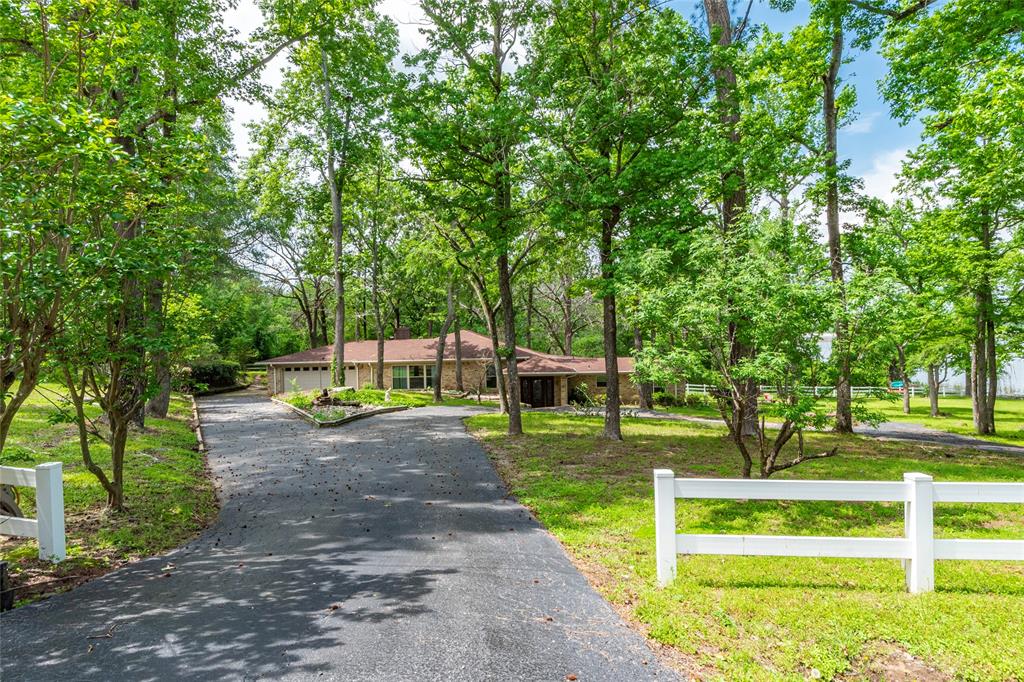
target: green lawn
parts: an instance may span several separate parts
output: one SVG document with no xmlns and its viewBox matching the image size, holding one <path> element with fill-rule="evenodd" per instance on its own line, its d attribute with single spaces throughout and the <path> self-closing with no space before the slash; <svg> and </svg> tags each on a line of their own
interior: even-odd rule
<svg viewBox="0 0 1024 682">
<path fill-rule="evenodd" d="M 667 645 L 677 666 L 707 679 L 800 680 L 818 674 L 824 679 L 865 679 L 871 666 L 882 666 L 881 680 L 895 676 L 881 652 L 910 652 L 918 669 L 908 679 L 921 679 L 931 671 L 970 680 L 1024 680 L 1024 562 L 937 562 L 935 593 L 907 595 L 899 561 L 879 560 L 704 556 L 679 558 L 679 578 L 665 590 L 655 585 L 652 468 L 671 468 L 677 476 L 732 477 L 739 474 L 738 458 L 721 428 L 693 423 L 629 419 L 623 421 L 624 444 L 600 440 L 601 419 L 529 412 L 523 416 L 526 436 L 509 440 L 503 433 L 506 420 L 500 415 L 476 415 L 466 422 L 491 453 L 512 491 L 566 547 L 600 592 L 653 639 Z M 679 532 L 815 535 L 898 536 L 903 532 L 903 506 L 885 503 L 678 501 Z M 942 480 L 1024 480 L 1024 459 L 817 433 L 807 437 L 809 448 L 822 449 L 838 442 L 841 447 L 838 457 L 807 463 L 785 473 L 794 478 L 901 480 L 903 472 L 922 471 Z M 935 511 L 937 534 L 944 537 L 1024 538 L 1024 505 L 940 505 Z"/>
<path fill-rule="evenodd" d="M 931 418 L 928 397 L 916 397 L 911 399 L 911 414 L 903 414 L 902 399 L 898 397 L 895 401 L 881 400 L 870 400 L 865 405 L 873 411 L 882 413 L 887 420 L 917 423 L 937 430 L 971 436 L 994 442 L 1015 445 L 1024 445 L 1024 399 L 998 399 L 996 403 L 996 423 L 997 433 L 993 436 L 979 436 L 974 430 L 970 398 L 951 396 L 939 399 L 941 417 Z M 714 418 L 720 418 L 717 410 L 711 407 L 660 407 L 656 409 L 669 413 Z"/>
<path fill-rule="evenodd" d="M 64 589 L 89 576 L 103 573 L 124 563 L 177 547 L 204 527 L 216 516 L 217 504 L 213 485 L 207 474 L 205 457 L 195 450 L 197 440 L 189 424 L 192 403 L 186 398 L 173 395 L 169 419 L 147 419 L 147 431 L 130 433 L 125 465 L 127 513 L 109 513 L 104 510 L 106 495 L 95 477 L 84 468 L 77 442 L 77 430 L 73 424 L 50 422 L 56 409 L 43 395 L 58 399 L 52 390 L 34 394 L 15 418 L 0 464 L 30 468 L 39 462 L 56 461 L 63 462 L 68 560 L 56 565 L 38 560 L 35 540 L 5 537 L 0 540 L 0 557 L 10 561 L 14 585 L 26 586 L 17 593 L 19 601 Z M 34 488 L 18 488 L 22 507 L 28 516 L 34 516 Z M 109 447 L 96 441 L 92 450 L 95 461 L 109 472 Z M 98 414 L 98 408 L 90 408 L 92 415 Z"/>
</svg>

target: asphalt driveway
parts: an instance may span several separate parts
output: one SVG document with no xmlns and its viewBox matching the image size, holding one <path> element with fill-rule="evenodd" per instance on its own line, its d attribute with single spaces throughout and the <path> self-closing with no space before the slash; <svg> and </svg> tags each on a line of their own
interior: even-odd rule
<svg viewBox="0 0 1024 682">
<path fill-rule="evenodd" d="M 483 451 L 461 426 L 466 408 L 422 408 L 375 417 L 335 429 L 315 429 L 259 395 L 233 394 L 202 400 L 201 408 L 211 467 L 221 483 L 222 510 L 217 523 L 197 540 L 169 555 L 146 560 L 48 600 L 4 614 L 0 621 L 0 680 L 22 680 L 565 680 L 675 679 L 672 673 L 659 665 L 641 637 L 628 628 L 573 567 L 558 544 L 505 491 Z"/>
</svg>

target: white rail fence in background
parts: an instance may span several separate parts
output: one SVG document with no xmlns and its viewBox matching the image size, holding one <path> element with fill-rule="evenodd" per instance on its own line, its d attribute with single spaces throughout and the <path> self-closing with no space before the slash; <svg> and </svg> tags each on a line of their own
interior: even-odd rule
<svg viewBox="0 0 1024 682">
<path fill-rule="evenodd" d="M 37 465 L 34 469 L 0 466 L 0 484 L 32 487 L 36 487 L 36 499 L 37 517 L 32 519 L 0 515 L 0 535 L 6 535 L 36 538 L 38 542 L 39 558 L 45 560 L 60 561 L 66 558 L 65 526 L 62 475 L 62 464 L 58 462 L 52 462 Z"/>
<path fill-rule="evenodd" d="M 686 383 L 688 384 L 679 384 L 671 387 L 677 397 L 684 392 L 696 394 L 709 395 L 716 387 L 712 385 Z M 850 393 L 854 396 L 870 396 L 882 393 L 901 393 L 903 389 L 893 389 L 885 387 L 859 386 L 853 386 Z M 835 390 L 835 386 L 803 386 L 799 388 L 802 394 L 826 397 L 833 395 Z M 940 397 L 965 395 L 962 390 L 940 387 L 939 393 Z M 918 395 L 927 396 L 927 390 L 911 384 L 908 389 L 912 398 Z M 762 393 L 775 393 L 776 389 L 769 386 L 763 386 L 758 389 Z"/>
<path fill-rule="evenodd" d="M 658 582 L 664 587 L 676 576 L 677 554 L 707 554 L 901 559 L 904 563 L 907 588 L 912 594 L 934 590 L 934 560 L 1024 560 L 1024 540 L 934 539 L 933 503 L 1001 503 L 1024 504 L 1024 483 L 1003 483 L 933 482 L 932 477 L 919 473 L 906 473 L 902 482 L 768 480 L 675 478 L 672 470 L 655 469 L 654 476 L 656 551 Z M 904 503 L 905 536 L 901 538 L 737 535 L 693 535 L 676 533 L 675 502 L 676 498 L 700 499 L 854 501 Z"/>
</svg>

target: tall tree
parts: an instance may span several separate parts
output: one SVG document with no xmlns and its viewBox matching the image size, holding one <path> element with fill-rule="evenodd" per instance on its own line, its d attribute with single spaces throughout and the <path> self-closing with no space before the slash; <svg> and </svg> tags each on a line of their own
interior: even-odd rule
<svg viewBox="0 0 1024 682">
<path fill-rule="evenodd" d="M 326 187 L 329 198 L 329 228 L 335 309 L 332 372 L 332 382 L 337 385 L 344 384 L 344 346 L 346 325 L 345 268 L 346 234 L 348 223 L 346 212 L 351 203 L 345 189 L 356 174 L 365 166 L 372 167 L 390 85 L 390 64 L 397 52 L 397 32 L 394 23 L 376 13 L 372 2 L 355 2 L 315 10 L 308 22 L 311 39 L 298 46 L 290 55 L 292 64 L 270 106 L 270 119 L 265 125 L 268 130 L 262 137 L 267 144 L 290 158 L 289 162 L 299 172 L 314 172 Z"/>
<path fill-rule="evenodd" d="M 945 253 L 951 279 L 960 288 L 956 303 L 971 322 L 971 356 L 970 379 L 975 430 L 981 434 L 994 434 L 1000 331 L 1010 328 L 1022 309 L 1019 283 L 1006 277 L 1020 271 L 1012 265 L 1022 257 L 1024 215 L 1024 168 L 1019 151 L 1023 146 L 1024 115 L 1020 106 L 1009 105 L 1024 98 L 1024 56 L 1020 48 L 1022 32 L 1019 9 L 1012 4 L 954 0 L 927 14 L 919 13 L 892 26 L 885 37 L 883 50 L 891 65 L 882 90 L 900 121 L 919 115 L 924 123 L 923 143 L 912 153 L 903 171 L 909 185 L 933 212 L 927 223 L 934 231 L 933 243 L 950 245 L 956 253 Z"/>
<path fill-rule="evenodd" d="M 702 68 L 705 53 L 697 36 L 677 13 L 638 2 L 560 0 L 549 4 L 531 46 L 532 62 L 529 85 L 546 115 L 538 118 L 538 132 L 548 151 L 541 182 L 556 198 L 553 218 L 556 223 L 581 225 L 588 240 L 597 247 L 601 276 L 593 284 L 602 304 L 605 371 L 607 379 L 604 437 L 621 441 L 617 291 L 617 255 L 627 234 L 630 214 L 658 202 L 664 214 L 690 211 L 689 195 L 682 191 L 673 201 L 664 186 L 675 173 L 685 173 L 692 168 L 692 156 L 685 149 L 696 138 L 697 119 L 692 113 L 705 93 Z"/>
<path fill-rule="evenodd" d="M 425 31 L 429 45 L 411 62 L 421 69 L 402 100 L 400 122 L 408 135 L 423 181 L 416 185 L 431 207 L 442 213 L 436 224 L 455 253 L 459 266 L 465 269 L 489 325 L 498 376 L 505 367 L 509 435 L 522 433 L 516 338 L 516 316 L 513 281 L 537 242 L 524 221 L 522 153 L 525 141 L 528 103 L 521 95 L 512 70 L 514 50 L 528 22 L 532 3 L 528 0 L 426 0 L 420 5 L 433 25 Z M 497 291 L 501 329 L 492 315 L 487 293 L 492 281 Z"/>
</svg>

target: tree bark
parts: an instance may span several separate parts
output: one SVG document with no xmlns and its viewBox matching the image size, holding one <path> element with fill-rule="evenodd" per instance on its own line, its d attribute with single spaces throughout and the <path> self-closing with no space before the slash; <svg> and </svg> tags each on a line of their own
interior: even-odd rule
<svg viewBox="0 0 1024 682">
<path fill-rule="evenodd" d="M 342 265 L 343 237 L 343 185 L 346 172 L 347 151 L 351 112 L 351 95 L 346 106 L 342 139 L 340 166 L 342 171 L 339 179 L 335 161 L 334 143 L 331 121 L 333 109 L 327 54 L 322 45 L 320 48 L 323 85 L 325 145 L 327 150 L 326 173 L 329 187 L 332 216 L 331 232 L 332 236 L 332 257 L 335 297 L 335 329 L 333 353 L 333 370 L 332 383 L 336 386 L 344 385 L 345 367 L 344 352 L 345 330 L 345 299 L 344 276 Z"/>
<path fill-rule="evenodd" d="M 168 351 L 161 346 L 151 353 L 151 359 L 154 377 L 157 387 L 157 393 L 147 402 L 146 411 L 148 415 L 157 418 L 166 418 L 169 408 L 171 389 L 171 377 Z M 155 278 L 150 282 L 147 294 L 147 312 L 154 337 L 158 338 L 163 335 L 165 314 L 163 302 L 164 282 L 163 278 Z"/>
<path fill-rule="evenodd" d="M 939 389 L 938 366 L 934 364 L 929 364 L 927 368 L 928 384 L 928 390 L 930 410 L 931 417 L 939 417 Z"/>
<path fill-rule="evenodd" d="M 978 434 L 986 435 L 995 434 L 994 406 L 997 394 L 997 380 L 998 376 L 996 350 L 994 308 L 994 300 L 991 281 L 986 270 L 975 292 L 975 334 L 972 352 L 972 408 L 975 428 Z M 993 230 L 990 222 L 981 226 L 981 242 L 988 258 L 992 248 Z"/>
<path fill-rule="evenodd" d="M 839 69 L 841 65 L 844 39 L 841 24 L 833 28 L 831 55 L 828 71 L 823 77 L 823 108 L 825 131 L 825 174 L 827 186 L 826 202 L 828 245 L 831 277 L 839 303 L 839 313 L 835 324 L 832 351 L 837 368 L 835 431 L 841 433 L 853 433 L 850 343 L 844 273 L 841 244 L 839 209 L 838 151 L 837 146 L 838 113 L 836 99 Z M 909 403 L 905 409 L 909 411 Z"/>
<path fill-rule="evenodd" d="M 720 121 L 726 129 L 730 144 L 737 150 L 741 142 L 739 102 L 737 96 L 737 79 L 733 69 L 727 65 L 713 68 L 717 101 L 720 107 Z M 748 201 L 744 167 L 741 159 L 732 167 L 726 169 L 720 174 L 723 192 L 722 209 L 722 228 L 727 234 L 734 232 L 747 210 Z M 738 393 L 733 401 L 735 405 L 742 405 L 743 420 L 738 433 L 740 437 L 756 435 L 759 429 L 757 404 L 758 388 L 756 380 L 749 380 L 733 384 Z M 713 36 L 718 31 L 718 44 L 723 47 L 731 46 L 733 28 L 731 22 L 728 0 L 704 0 L 709 30 Z M 745 343 L 743 330 L 751 321 L 741 318 L 730 324 L 729 336 L 730 340 L 729 357 L 731 365 L 752 357 L 755 352 Z"/>
<path fill-rule="evenodd" d="M 441 381 L 442 377 L 444 356 L 448 332 L 455 318 L 455 312 L 454 287 L 451 281 L 449 281 L 447 295 L 447 313 L 439 334 L 434 368 L 433 385 L 433 396 L 434 402 L 438 403 L 442 402 Z"/>
<path fill-rule="evenodd" d="M 503 315 L 503 322 L 507 357 L 505 359 L 508 376 L 507 396 L 508 400 L 508 434 L 513 436 L 522 434 L 522 427 L 519 376 L 518 375 L 515 324 L 515 309 L 511 284 L 511 275 L 507 252 L 503 251 L 499 254 L 497 263 L 499 290 Z"/>
<path fill-rule="evenodd" d="M 481 311 L 491 342 L 492 362 L 495 369 L 496 389 L 498 393 L 500 413 L 504 414 L 508 413 L 508 397 L 506 392 L 497 326 L 494 309 L 488 303 L 482 282 L 475 277 L 470 278 L 472 287 L 480 305 Z"/>
<path fill-rule="evenodd" d="M 527 288 L 526 322 L 525 337 L 525 344 L 527 348 L 533 349 L 532 329 L 533 327 L 534 289 L 533 284 L 529 284 Z"/>
<path fill-rule="evenodd" d="M 620 393 L 617 348 L 617 326 L 616 297 L 614 289 L 614 232 L 621 216 L 621 208 L 616 205 L 608 209 L 602 217 L 602 225 L 600 245 L 599 249 L 602 281 L 603 341 L 606 376 L 606 400 L 604 430 L 603 435 L 607 439 L 623 441 L 621 430 Z"/>
<path fill-rule="evenodd" d="M 378 163 L 376 183 L 377 200 L 374 208 L 371 239 L 371 288 L 372 308 L 376 337 L 376 360 L 374 375 L 374 385 L 379 390 L 384 390 L 384 351 L 385 347 L 384 330 L 384 325 L 381 308 L 380 293 L 381 251 L 379 217 L 378 210 L 380 198 L 381 180 L 381 170 Z"/>
<path fill-rule="evenodd" d="M 574 328 L 573 321 L 573 303 L 569 288 L 568 282 L 563 278 L 563 289 L 562 287 L 563 303 L 562 307 L 564 315 L 563 320 L 564 325 L 563 330 L 563 351 L 568 357 L 573 355 Z"/>
</svg>

